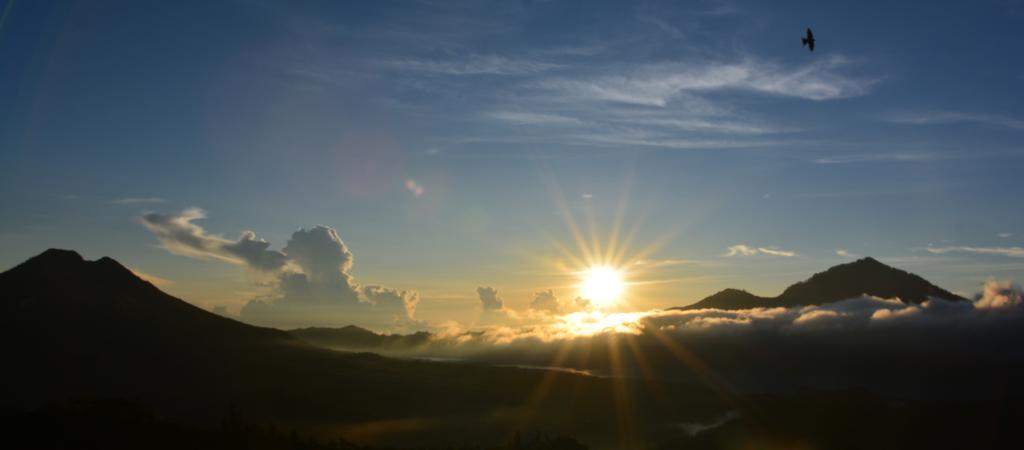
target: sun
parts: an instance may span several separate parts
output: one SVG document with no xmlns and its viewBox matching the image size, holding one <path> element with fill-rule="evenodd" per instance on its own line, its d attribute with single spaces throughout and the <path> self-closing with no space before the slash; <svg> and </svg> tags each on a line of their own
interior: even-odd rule
<svg viewBox="0 0 1024 450">
<path fill-rule="evenodd" d="M 619 299 L 623 292 L 624 288 L 624 283 L 621 275 L 619 271 L 607 266 L 594 266 L 584 271 L 580 288 L 580 292 L 581 296 L 589 300 L 599 307 L 609 306 Z"/>
</svg>

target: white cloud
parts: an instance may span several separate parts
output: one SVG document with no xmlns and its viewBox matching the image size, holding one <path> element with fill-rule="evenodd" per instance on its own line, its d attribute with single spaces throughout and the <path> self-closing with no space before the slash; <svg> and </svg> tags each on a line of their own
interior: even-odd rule
<svg viewBox="0 0 1024 450">
<path fill-rule="evenodd" d="M 989 247 L 967 246 L 950 246 L 946 247 L 928 247 L 924 250 L 935 254 L 958 253 L 968 253 L 994 255 L 1018 258 L 1024 258 L 1024 248 L 1020 247 Z"/>
<path fill-rule="evenodd" d="M 620 74 L 579 78 L 552 78 L 539 82 L 539 86 L 564 98 L 579 101 L 604 101 L 656 107 L 664 107 L 684 94 L 724 90 L 740 90 L 812 100 L 828 100 L 859 96 L 867 93 L 874 81 L 851 78 L 838 73 L 836 69 L 848 63 L 844 57 L 833 56 L 792 69 L 750 58 L 730 63 L 712 62 L 703 64 L 687 63 L 665 63 L 644 65 Z"/>
<path fill-rule="evenodd" d="M 760 254 L 783 257 L 792 257 L 796 256 L 796 252 L 779 249 L 775 247 L 754 247 L 742 244 L 738 244 L 728 247 L 727 251 L 724 256 L 730 257 L 737 256 L 754 256 Z"/>
<path fill-rule="evenodd" d="M 295 231 L 281 251 L 268 250 L 270 243 L 255 238 L 255 234 L 246 230 L 236 242 L 209 233 L 192 222 L 205 217 L 204 211 L 192 207 L 177 215 L 145 214 L 141 222 L 159 238 L 164 248 L 172 253 L 199 259 L 216 260 L 240 265 L 273 275 L 272 282 L 260 281 L 270 289 L 266 295 L 248 302 L 241 309 L 240 318 L 254 324 L 285 327 L 358 325 L 375 329 L 407 329 L 423 326 L 413 317 L 420 298 L 416 292 L 374 285 L 359 285 L 349 273 L 354 263 L 354 256 L 334 229 L 323 225 Z"/>
<path fill-rule="evenodd" d="M 789 132 L 795 130 L 770 126 L 725 120 L 721 119 L 711 120 L 700 118 L 671 118 L 646 116 L 648 117 L 636 117 L 621 119 L 620 122 L 651 126 L 655 126 L 684 131 L 709 132 L 735 134 L 763 134 Z"/>
<path fill-rule="evenodd" d="M 208 234 L 204 229 L 192 222 L 206 217 L 205 212 L 198 208 L 190 208 L 177 215 L 168 215 L 149 213 L 142 216 L 141 221 L 145 227 L 156 235 L 165 249 L 174 254 L 201 259 L 222 261 L 245 266 L 262 271 L 278 270 L 285 264 L 287 257 L 279 251 L 268 250 L 270 245 L 267 241 L 260 239 L 251 231 L 243 231 L 237 240 L 230 240 L 217 235 Z"/>
<path fill-rule="evenodd" d="M 776 146 L 781 144 L 785 141 L 771 140 L 750 140 L 727 138 L 698 138 L 680 137 L 672 134 L 642 129 L 619 129 L 609 128 L 585 133 L 565 135 L 577 144 L 582 143 L 619 146 L 626 145 L 688 150 L 715 149 L 754 148 Z"/>
<path fill-rule="evenodd" d="M 975 301 L 975 308 L 988 309 L 1020 306 L 1024 301 L 1022 297 L 1022 290 L 1020 286 L 1014 283 L 1003 281 L 999 281 L 990 279 L 985 284 L 982 292 Z"/>
</svg>

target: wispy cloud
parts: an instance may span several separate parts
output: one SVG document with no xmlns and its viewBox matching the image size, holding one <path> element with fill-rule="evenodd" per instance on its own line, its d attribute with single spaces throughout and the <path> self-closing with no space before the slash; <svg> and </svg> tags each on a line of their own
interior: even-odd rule
<svg viewBox="0 0 1024 450">
<path fill-rule="evenodd" d="M 828 100 L 860 96 L 868 92 L 875 80 L 856 79 L 841 74 L 836 70 L 849 62 L 843 57 L 835 56 L 792 69 L 751 58 L 732 63 L 710 62 L 703 64 L 664 63 L 647 65 L 612 75 L 578 78 L 552 78 L 539 82 L 538 86 L 569 99 L 614 102 L 647 106 L 664 107 L 684 93 L 723 90 L 740 90 L 813 100 Z"/>
<path fill-rule="evenodd" d="M 755 247 L 742 244 L 738 244 L 729 247 L 724 255 L 728 257 L 741 256 L 753 256 L 761 254 L 773 256 L 786 257 L 793 257 L 797 255 L 794 251 L 783 250 L 776 247 Z"/>
<path fill-rule="evenodd" d="M 928 247 L 924 250 L 934 254 L 959 253 L 968 253 L 1003 256 L 1017 258 L 1024 258 L 1024 248 L 1020 247 L 988 247 L 966 246 L 949 246 L 947 247 Z"/>
<path fill-rule="evenodd" d="M 126 198 L 120 198 L 112 200 L 111 199 L 111 203 L 118 204 L 136 204 L 159 203 L 163 203 L 167 200 L 161 198 L 153 197 L 128 197 Z"/>
<path fill-rule="evenodd" d="M 485 115 L 489 118 L 505 122 L 528 125 L 584 125 L 583 121 L 577 118 L 553 113 L 527 112 L 511 111 L 496 111 Z"/>
<path fill-rule="evenodd" d="M 526 75 L 535 74 L 559 68 L 560 64 L 528 59 L 517 59 L 490 55 L 492 56 L 474 56 L 455 59 L 429 59 L 415 58 L 393 59 L 380 62 L 382 66 L 399 70 L 459 76 L 470 75 Z"/>
<path fill-rule="evenodd" d="M 174 254 L 200 259 L 221 261 L 250 267 L 262 271 L 276 271 L 286 264 L 287 258 L 281 251 L 269 250 L 270 243 L 257 237 L 253 231 L 244 231 L 236 241 L 212 234 L 193 222 L 206 218 L 206 212 L 198 208 L 189 208 L 178 214 L 168 214 L 148 213 L 141 217 L 141 223 L 158 237 L 163 248 Z"/>
<path fill-rule="evenodd" d="M 502 108 L 479 113 L 483 119 L 536 128 L 531 134 L 489 133 L 475 141 L 559 143 L 571 145 L 621 147 L 644 147 L 685 150 L 762 148 L 798 144 L 802 141 L 791 136 L 784 138 L 772 135 L 802 131 L 783 123 L 753 119 L 709 94 L 718 91 L 735 91 L 800 98 L 810 100 L 827 100 L 866 94 L 873 81 L 851 78 L 840 73 L 841 67 L 849 63 L 843 57 L 834 57 L 794 68 L 790 68 L 749 57 L 731 62 L 711 61 L 651 63 L 628 67 L 576 66 L 562 74 L 536 73 L 523 82 L 509 86 L 500 96 Z"/>
<path fill-rule="evenodd" d="M 813 161 L 816 164 L 841 164 L 862 163 L 885 162 L 915 162 L 932 160 L 942 158 L 942 156 L 929 153 L 908 153 L 895 152 L 891 153 L 879 153 L 863 154 L 841 155 L 818 158 Z"/>
<path fill-rule="evenodd" d="M 937 112 L 913 113 L 897 114 L 886 117 L 883 120 L 894 123 L 917 125 L 935 125 L 959 123 L 975 123 L 1008 128 L 1020 130 L 1024 130 L 1024 119 L 992 114 L 955 112 L 949 112 L 939 111 Z"/>
<path fill-rule="evenodd" d="M 602 129 L 568 136 L 578 143 L 599 144 L 621 146 L 625 145 L 687 150 L 753 148 L 775 146 L 779 145 L 783 142 L 776 140 L 756 140 L 729 138 L 691 138 L 641 129 Z"/>
</svg>

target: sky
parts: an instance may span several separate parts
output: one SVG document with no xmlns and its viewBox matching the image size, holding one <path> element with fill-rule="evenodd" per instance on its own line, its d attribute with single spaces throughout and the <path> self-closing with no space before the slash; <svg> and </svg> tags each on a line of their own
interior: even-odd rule
<svg viewBox="0 0 1024 450">
<path fill-rule="evenodd" d="M 567 306 L 580 295 L 578 272 L 591 264 L 615 265 L 629 283 L 618 309 L 643 310 L 689 304 L 728 286 L 767 296 L 832 265 L 870 255 L 965 296 L 980 291 L 986 279 L 1024 280 L 1024 211 L 1020 208 L 1024 126 L 1024 2 L 732 2 L 464 1 L 290 2 L 266 0 L 207 2 L 43 2 L 0 0 L 0 270 L 52 247 L 75 249 L 88 258 L 113 257 L 173 295 L 249 322 L 280 326 L 363 324 L 380 329 L 425 327 L 449 321 L 483 324 L 490 310 L 521 316 L 554 297 Z M 814 53 L 799 44 L 806 27 L 813 27 L 817 43 Z"/>
</svg>

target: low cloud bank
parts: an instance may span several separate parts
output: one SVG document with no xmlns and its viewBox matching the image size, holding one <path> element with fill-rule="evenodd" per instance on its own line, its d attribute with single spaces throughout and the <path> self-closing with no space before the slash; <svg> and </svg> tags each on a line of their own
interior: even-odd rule
<svg viewBox="0 0 1024 450">
<path fill-rule="evenodd" d="M 733 310 L 714 309 L 607 314 L 583 311 L 548 318 L 544 323 L 516 326 L 490 326 L 469 330 L 451 326 L 418 345 L 382 350 L 404 356 L 455 358 L 487 363 L 566 367 L 599 374 L 718 384 L 736 389 L 771 390 L 866 388 L 891 391 L 904 395 L 953 396 L 992 394 L 1011 392 L 1024 393 L 1018 380 L 1024 375 L 1024 299 L 1019 285 L 990 280 L 972 302 L 932 299 L 916 306 L 893 299 L 864 296 L 819 306 Z"/>
</svg>

